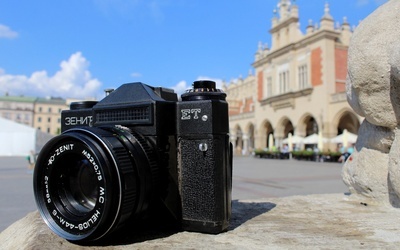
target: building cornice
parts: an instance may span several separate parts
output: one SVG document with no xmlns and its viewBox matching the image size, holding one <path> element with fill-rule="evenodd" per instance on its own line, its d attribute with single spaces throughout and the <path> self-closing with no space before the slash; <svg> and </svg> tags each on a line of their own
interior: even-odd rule
<svg viewBox="0 0 400 250">
<path fill-rule="evenodd" d="M 330 95 L 330 103 L 335 104 L 333 103 L 347 102 L 347 96 L 346 92 L 342 92 L 340 93 L 335 93 Z"/>
<path fill-rule="evenodd" d="M 293 50 L 297 50 L 301 48 L 303 48 L 311 44 L 323 39 L 327 39 L 335 41 L 340 37 L 340 32 L 333 30 L 320 30 L 310 35 L 306 35 L 305 37 L 298 41 L 294 43 L 291 43 L 287 45 L 276 50 L 272 51 L 266 56 L 263 58 L 253 63 L 252 66 L 256 68 L 266 63 L 271 60 L 280 56 L 288 53 Z"/>
<path fill-rule="evenodd" d="M 297 42 L 297 46 L 295 47 L 299 48 L 304 47 L 312 43 L 314 43 L 318 41 L 318 40 L 327 39 L 335 41 L 340 37 L 340 32 L 335 30 L 320 30 L 310 35 L 306 36 L 301 40 Z"/>
<path fill-rule="evenodd" d="M 232 115 L 229 116 L 229 120 L 232 121 L 246 119 L 254 118 L 255 116 L 255 115 L 254 111 L 250 112 L 243 113 Z"/>
<path fill-rule="evenodd" d="M 295 99 L 299 97 L 311 95 L 312 91 L 313 93 L 313 89 L 314 88 L 311 87 L 297 91 L 290 92 L 279 95 L 274 96 L 264 99 L 260 101 L 261 106 L 268 105 L 269 105 L 275 110 L 288 107 L 295 108 Z"/>
<path fill-rule="evenodd" d="M 292 17 L 294 16 L 290 17 L 279 23 L 270 29 L 270 31 L 269 31 L 271 34 L 276 32 L 285 27 L 291 24 L 292 23 L 296 23 L 300 20 L 299 19 L 298 17 Z"/>
</svg>

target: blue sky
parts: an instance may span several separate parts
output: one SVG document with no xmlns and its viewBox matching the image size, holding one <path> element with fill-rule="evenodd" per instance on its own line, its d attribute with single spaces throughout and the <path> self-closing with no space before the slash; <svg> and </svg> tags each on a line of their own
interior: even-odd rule
<svg viewBox="0 0 400 250">
<path fill-rule="evenodd" d="M 229 81 L 248 75 L 259 42 L 270 44 L 271 40 L 268 32 L 271 26 L 271 18 L 279 0 L 85 0 L 36 0 L 2 0 L 0 4 L 0 94 L 35 96 L 60 96 L 66 98 L 77 98 L 94 97 L 101 100 L 104 88 L 115 88 L 124 83 L 140 81 L 151 85 L 169 87 L 181 92 L 199 78 Z M 356 25 L 386 1 L 384 0 L 296 0 L 299 7 L 301 28 L 303 32 L 310 18 L 315 22 L 320 20 L 324 12 L 324 3 L 329 2 L 331 14 L 335 20 L 341 23 L 345 15 L 351 25 Z"/>
</svg>

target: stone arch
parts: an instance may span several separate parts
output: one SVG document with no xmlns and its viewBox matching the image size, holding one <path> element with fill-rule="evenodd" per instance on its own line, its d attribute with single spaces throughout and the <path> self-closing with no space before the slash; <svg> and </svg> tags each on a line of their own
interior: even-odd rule
<svg viewBox="0 0 400 250">
<path fill-rule="evenodd" d="M 231 139 L 234 149 L 234 154 L 241 154 L 241 153 L 243 146 L 243 133 L 240 125 L 238 124 L 234 126 L 233 132 L 233 136 L 232 134 Z"/>
<path fill-rule="evenodd" d="M 290 119 L 286 116 L 283 116 L 279 121 L 276 127 L 276 132 L 275 134 L 276 138 L 282 139 L 287 137 L 289 133 L 295 134 L 294 133 L 294 128 L 293 124 Z"/>
<path fill-rule="evenodd" d="M 268 138 L 270 134 L 274 134 L 274 130 L 272 125 L 270 121 L 266 119 L 262 122 L 260 127 L 259 129 L 259 133 L 257 139 L 257 147 L 260 148 L 268 148 Z"/>
<path fill-rule="evenodd" d="M 255 146 L 255 125 L 253 123 L 249 122 L 246 127 L 245 132 L 246 138 L 244 139 L 247 139 L 247 147 L 245 147 L 245 150 L 248 152 L 250 152 L 254 150 Z"/>
<path fill-rule="evenodd" d="M 297 126 L 296 135 L 304 137 L 308 136 L 312 134 L 317 133 L 318 135 L 319 130 L 319 126 L 316 120 L 312 114 L 310 113 L 305 113 L 300 119 Z"/>
<path fill-rule="evenodd" d="M 343 130 L 346 129 L 350 132 L 354 134 L 358 134 L 359 126 L 360 128 L 360 123 L 359 119 L 352 110 L 348 109 L 350 108 L 345 108 L 341 110 L 335 115 L 335 116 L 333 120 L 333 129 L 336 129 L 337 133 L 337 135 L 342 134 Z"/>
</svg>

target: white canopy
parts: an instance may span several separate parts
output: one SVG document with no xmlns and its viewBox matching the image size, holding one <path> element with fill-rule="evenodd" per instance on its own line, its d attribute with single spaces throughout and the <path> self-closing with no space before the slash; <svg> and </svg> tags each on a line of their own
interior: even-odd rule
<svg viewBox="0 0 400 250">
<path fill-rule="evenodd" d="M 308 136 L 304 138 L 303 143 L 306 144 L 318 144 L 319 140 L 322 140 L 323 143 L 325 143 L 329 142 L 329 139 L 325 138 L 319 138 L 319 135 L 315 133 L 313 134 Z"/>
<path fill-rule="evenodd" d="M 20 124 L 7 119 L 0 117 L 0 156 L 25 156 L 29 155 L 31 151 L 38 154 L 38 150 L 53 136 L 39 131 L 34 128 L 30 127 L 26 125 Z"/>
<path fill-rule="evenodd" d="M 356 143 L 357 139 L 358 136 L 352 133 L 347 131 L 348 130 L 343 130 L 345 131 L 341 134 L 335 137 L 330 140 L 331 143 L 342 143 L 346 148 L 348 143 L 352 143 L 352 144 Z"/>
<path fill-rule="evenodd" d="M 303 142 L 304 137 L 299 136 L 295 135 L 294 134 L 291 138 L 291 143 L 294 144 L 299 144 Z M 283 141 L 283 143 L 287 144 L 288 142 L 289 144 L 289 136 L 287 139 L 286 137 Z"/>
<path fill-rule="evenodd" d="M 29 155 L 30 151 L 35 151 L 35 129 L 31 127 L 14 122 L 0 117 L 0 156 L 25 156 Z"/>
</svg>

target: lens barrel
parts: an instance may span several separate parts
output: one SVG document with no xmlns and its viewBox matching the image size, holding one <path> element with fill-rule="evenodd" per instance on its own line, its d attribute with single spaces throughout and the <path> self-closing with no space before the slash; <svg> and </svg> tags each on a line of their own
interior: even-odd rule
<svg viewBox="0 0 400 250">
<path fill-rule="evenodd" d="M 34 174 L 34 192 L 37 205 L 42 218 L 55 233 L 64 238 L 73 241 L 88 241 L 97 240 L 109 234 L 124 224 L 126 220 L 142 213 L 148 206 L 154 190 L 154 179 L 157 172 L 153 153 L 148 143 L 141 137 L 124 128 L 113 127 L 101 128 L 87 127 L 71 129 L 54 138 L 46 144 L 38 158 Z"/>
</svg>

